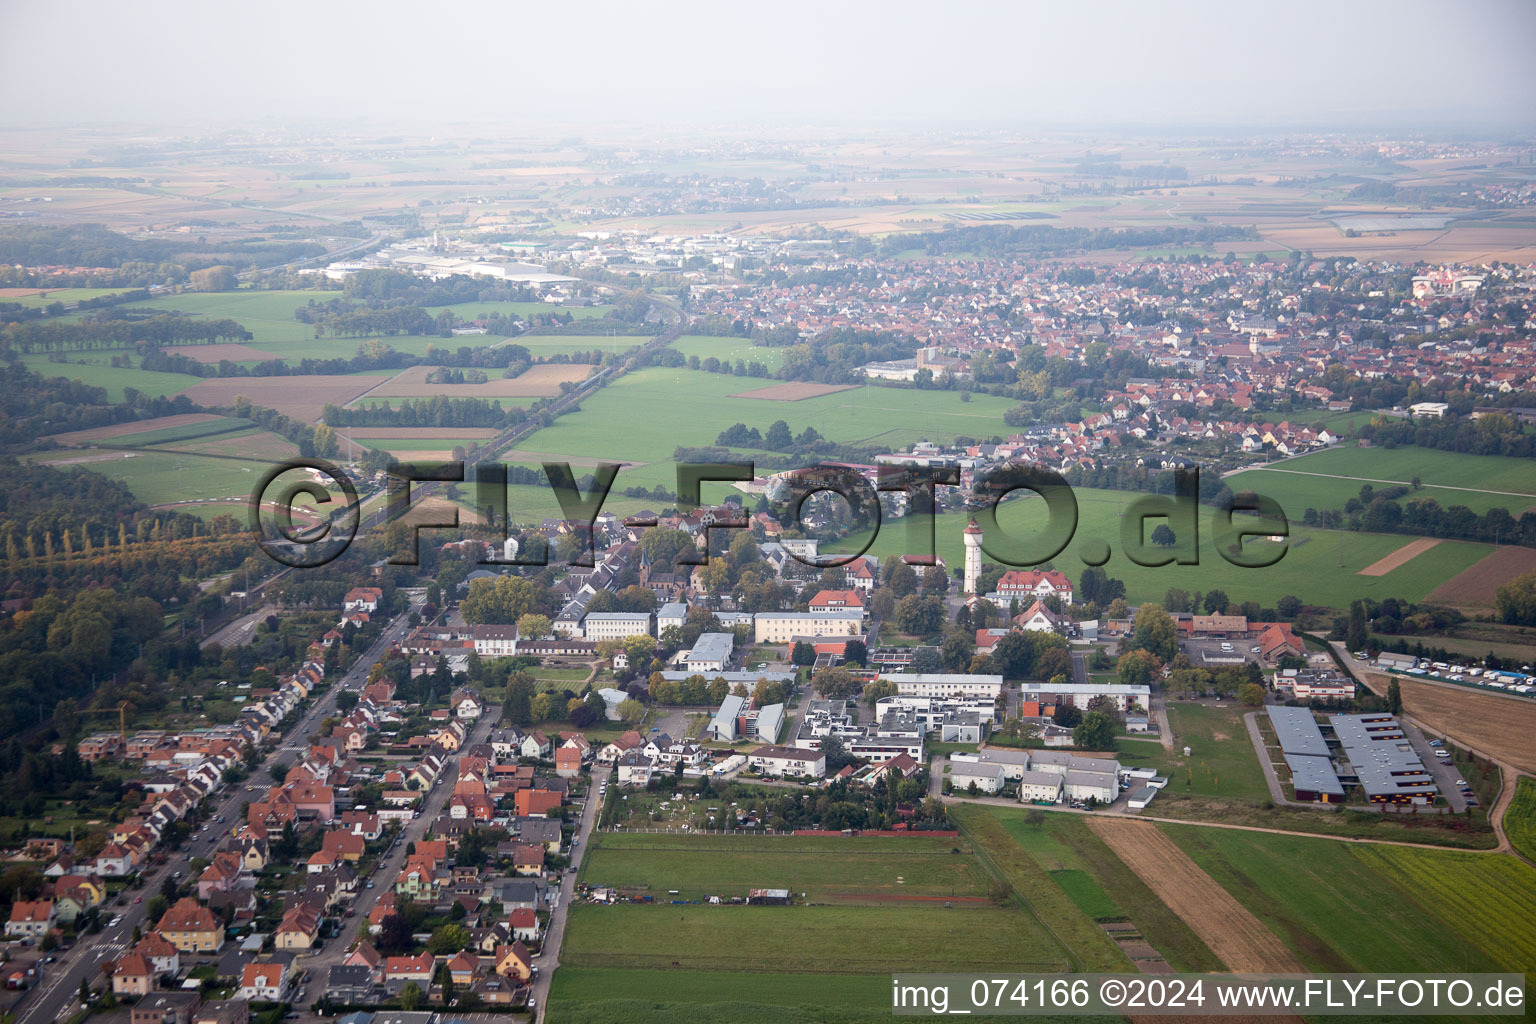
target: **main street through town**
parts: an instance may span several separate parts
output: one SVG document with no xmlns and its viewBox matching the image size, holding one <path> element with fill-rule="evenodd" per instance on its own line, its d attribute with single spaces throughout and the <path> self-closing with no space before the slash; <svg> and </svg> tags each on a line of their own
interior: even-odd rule
<svg viewBox="0 0 1536 1024">
<path fill-rule="evenodd" d="M 312 734 L 324 718 L 336 711 L 337 695 L 343 690 L 360 691 L 372 666 L 407 633 L 407 612 L 394 618 L 371 647 L 286 730 L 277 750 L 266 755 L 248 782 L 225 787 L 211 797 L 201 816 L 207 827 L 187 839 L 180 849 L 170 851 L 165 863 L 141 874 L 142 884 L 138 889 L 125 889 L 101 909 L 104 916 L 116 921 L 95 935 L 87 935 L 61 955 L 18 1009 L 16 1024 L 38 1024 L 67 1017 L 78 1009 L 78 993 L 82 979 L 96 984 L 102 979 L 101 963 L 121 957 L 132 942 L 133 928 L 142 926 L 145 931 L 154 923 L 144 923 L 146 904 L 139 901 L 159 892 L 166 878 L 174 874 L 185 883 L 190 860 L 210 857 L 240 816 L 242 803 L 254 795 L 249 787 L 264 788 L 264 773 L 288 746 Z M 440 807 L 449 784 L 428 797 Z M 420 822 L 430 820 L 425 809 Z M 483 726 L 489 729 L 489 716 Z"/>
</svg>

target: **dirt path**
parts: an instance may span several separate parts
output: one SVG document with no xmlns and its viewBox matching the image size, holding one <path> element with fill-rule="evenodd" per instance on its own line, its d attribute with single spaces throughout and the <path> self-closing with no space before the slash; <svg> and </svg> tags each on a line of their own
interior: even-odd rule
<svg viewBox="0 0 1536 1024">
<path fill-rule="evenodd" d="M 1260 465 L 1242 467 L 1224 473 L 1223 476 L 1252 471 L 1259 471 L 1373 483 L 1407 486 L 1412 486 L 1411 481 L 1371 478 L 1276 468 L 1272 465 Z M 1500 491 L 1482 488 L 1448 485 L 1433 483 L 1424 485 L 1427 488 L 1508 496 L 1515 496 L 1536 499 L 1536 495 L 1529 492 Z"/>
<path fill-rule="evenodd" d="M 1090 821 L 1090 828 L 1176 914 L 1235 972 L 1276 973 L 1304 973 L 1304 967 L 1276 936 L 1154 825 L 1100 818 Z"/>
</svg>

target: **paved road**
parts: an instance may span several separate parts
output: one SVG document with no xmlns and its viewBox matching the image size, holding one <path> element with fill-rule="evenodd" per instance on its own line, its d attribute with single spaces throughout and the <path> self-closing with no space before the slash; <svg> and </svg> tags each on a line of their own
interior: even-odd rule
<svg viewBox="0 0 1536 1024">
<path fill-rule="evenodd" d="M 144 923 L 145 905 L 134 900 L 158 894 L 165 878 L 173 872 L 184 872 L 191 858 L 208 858 L 226 834 L 226 828 L 216 826 L 219 818 L 231 829 L 239 818 L 242 802 L 251 797 L 250 789 L 267 783 L 265 771 L 278 753 L 269 753 L 246 784 L 225 787 L 208 799 L 202 819 L 210 825 L 187 840 L 179 850 L 168 851 L 166 863 L 141 873 L 142 887 L 126 891 L 103 909 L 103 915 L 120 915 L 120 922 L 80 941 L 60 959 L 19 1009 L 15 1024 L 41 1024 L 68 1015 L 77 1007 L 76 998 L 82 978 L 98 984 L 101 979 L 100 962 L 120 957 L 131 941 L 133 927 Z M 343 689 L 360 690 L 372 665 L 408 630 L 407 615 L 399 615 L 360 659 L 315 702 L 311 709 L 288 728 L 284 737 L 307 736 L 325 716 L 335 711 L 337 694 Z"/>
<path fill-rule="evenodd" d="M 408 844 L 421 841 L 430 826 L 441 814 L 453 791 L 459 755 L 451 756 L 437 784 L 428 792 L 421 805 L 419 816 L 409 820 L 380 860 L 369 879 L 376 883 L 372 889 L 364 887 L 352 903 L 353 917 L 341 936 L 329 942 L 321 951 L 298 958 L 295 965 L 310 972 L 308 982 L 316 981 L 320 970 L 342 963 L 348 951 L 351 935 L 372 910 L 404 864 Z M 487 710 L 469 731 L 464 746 L 484 742 L 500 714 Z M 312 1002 L 320 997 L 320 991 L 306 989 L 301 999 Z"/>
<path fill-rule="evenodd" d="M 574 886 L 602 802 L 598 795 L 601 783 L 608 779 L 611 769 L 594 766 L 579 826 L 573 843 L 570 866 L 562 878 L 557 902 L 553 909 L 539 958 L 538 973 L 534 979 L 532 997 L 535 1005 L 534 1024 L 541 1020 L 548 1004 L 548 995 L 553 973 L 559 965 L 559 957 L 568 910 L 574 898 Z"/>
<path fill-rule="evenodd" d="M 261 607 L 231 622 L 201 642 L 200 646 L 205 649 L 215 645 L 223 647 L 242 646 L 249 642 L 258 625 L 269 615 L 275 614 L 276 607 L 264 603 Z"/>
</svg>

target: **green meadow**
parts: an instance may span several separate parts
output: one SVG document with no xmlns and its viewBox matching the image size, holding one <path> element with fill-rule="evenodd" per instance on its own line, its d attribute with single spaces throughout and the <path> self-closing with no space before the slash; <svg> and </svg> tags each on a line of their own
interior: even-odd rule
<svg viewBox="0 0 1536 1024">
<path fill-rule="evenodd" d="M 1368 481 L 1378 491 L 1396 484 L 1408 485 L 1418 476 L 1422 488 L 1398 499 L 1401 504 L 1417 497 L 1432 498 L 1442 506 L 1464 505 L 1480 515 L 1495 507 L 1505 508 L 1517 517 L 1527 508 L 1536 506 L 1536 462 L 1511 457 L 1474 455 L 1413 447 L 1390 449 L 1335 448 L 1235 474 L 1224 480 L 1235 491 L 1247 488 L 1278 499 L 1291 519 L 1299 520 L 1306 509 L 1341 509 Z"/>
<path fill-rule="evenodd" d="M 735 836 L 604 833 L 595 838 L 583 864 L 582 880 L 592 885 L 608 885 L 648 890 L 660 900 L 676 889 L 684 900 L 714 895 L 743 897 L 751 888 L 787 888 L 804 893 L 810 902 L 855 902 L 906 897 L 986 896 L 988 879 L 972 852 L 950 852 L 957 849 L 955 839 L 844 838 L 834 857 L 811 837 L 775 837 L 769 846 L 739 844 Z"/>
<path fill-rule="evenodd" d="M 797 435 L 808 426 L 837 441 L 897 451 L 923 438 L 948 442 L 959 436 L 988 437 L 1009 432 L 1001 417 L 1013 402 L 980 394 L 962 403 L 959 393 L 865 386 L 798 401 L 775 401 L 732 396 L 772 386 L 779 382 L 672 368 L 651 367 L 628 374 L 584 400 L 580 411 L 568 414 L 520 443 L 523 450 L 620 461 L 644 462 L 648 465 L 622 471 L 616 486 L 677 486 L 673 454 L 676 446 L 711 446 L 722 429 L 739 422 L 764 432 L 774 421 L 783 419 Z"/>
</svg>

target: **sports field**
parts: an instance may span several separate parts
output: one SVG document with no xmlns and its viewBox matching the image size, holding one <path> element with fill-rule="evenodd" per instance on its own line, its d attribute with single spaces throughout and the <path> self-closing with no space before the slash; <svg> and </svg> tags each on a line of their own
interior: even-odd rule
<svg viewBox="0 0 1536 1024">
<path fill-rule="evenodd" d="M 1232 565 L 1216 551 L 1211 529 L 1212 509 L 1199 508 L 1200 562 L 1196 565 L 1138 566 L 1119 553 L 1122 514 L 1143 494 L 1082 488 L 1074 491 L 1080 515 L 1074 539 L 1053 563 L 1071 576 L 1081 572 L 1080 548 L 1087 539 L 1102 539 L 1110 545 L 1112 556 L 1104 568 L 1108 574 L 1125 582 L 1129 602 L 1160 601 L 1170 587 L 1194 591 L 1224 590 L 1233 601 L 1253 600 L 1269 607 L 1281 595 L 1294 594 L 1311 603 L 1344 608 L 1357 597 L 1419 599 L 1491 551 L 1491 545 L 1446 540 L 1397 569 L 1371 578 L 1356 573 L 1404 546 L 1412 537 L 1307 528 L 1292 520 L 1287 551 L 1278 563 L 1260 569 Z M 1044 502 L 1032 496 L 1005 502 L 998 511 L 998 523 L 1021 543 L 1043 535 L 1047 517 Z M 967 519 L 960 513 L 940 515 L 936 529 L 936 552 L 950 567 L 963 564 L 962 535 Z M 879 532 L 868 552 L 883 557 L 912 553 L 905 550 L 906 523 L 892 523 Z M 869 538 L 867 531 L 822 550 L 854 553 Z"/>
<path fill-rule="evenodd" d="M 985 899 L 989 880 L 968 845 L 955 838 L 897 838 L 883 837 L 839 838 L 833 847 L 817 837 L 761 837 L 603 833 L 594 839 L 583 865 L 581 880 L 590 884 L 645 889 L 658 898 L 698 899 L 710 895 L 744 895 L 750 888 L 789 888 L 813 903 L 879 903 L 956 898 Z M 668 897 L 670 890 L 678 890 L 680 897 Z"/>
</svg>

